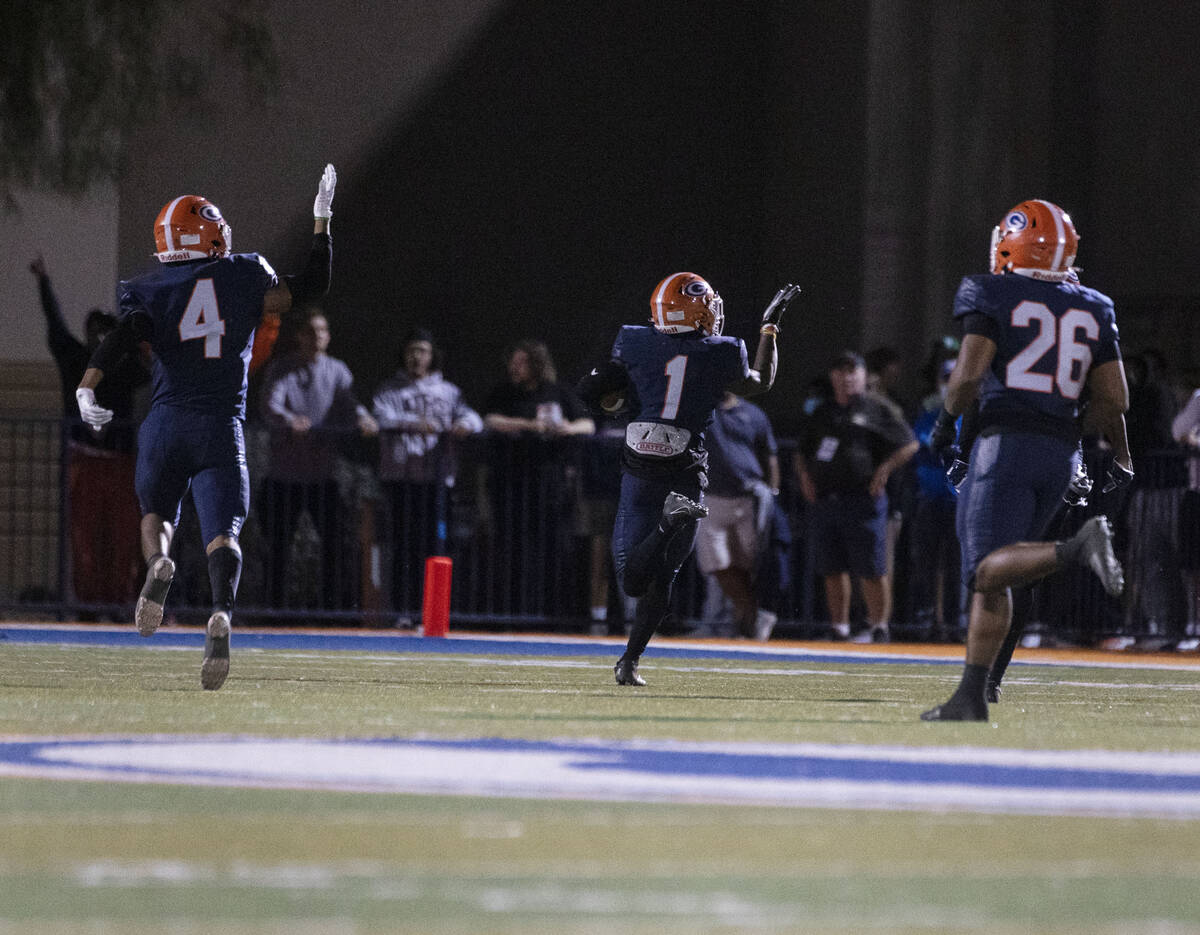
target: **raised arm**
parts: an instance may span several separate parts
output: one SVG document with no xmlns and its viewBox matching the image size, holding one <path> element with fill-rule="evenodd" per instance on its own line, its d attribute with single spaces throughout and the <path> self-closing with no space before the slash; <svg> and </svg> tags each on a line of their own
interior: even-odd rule
<svg viewBox="0 0 1200 935">
<path fill-rule="evenodd" d="M 331 274 L 332 246 L 329 231 L 332 213 L 331 206 L 336 186 L 337 176 L 333 164 L 327 164 L 319 181 L 313 208 L 314 219 L 313 240 L 307 262 L 301 273 L 282 277 L 279 283 L 267 292 L 264 301 L 264 314 L 282 317 L 293 308 L 299 308 L 324 297 L 328 292 Z"/>
<path fill-rule="evenodd" d="M 38 255 L 28 266 L 38 281 L 39 295 L 47 326 L 47 341 L 52 354 L 58 359 L 60 354 L 73 351 L 77 348 L 82 347 L 82 343 L 70 333 L 62 314 L 60 305 L 52 287 L 42 255 Z"/>
<path fill-rule="evenodd" d="M 782 316 L 792 299 L 801 291 L 795 284 L 787 284 L 778 291 L 763 313 L 759 340 L 753 364 L 748 375 L 726 388 L 730 391 L 743 397 L 763 394 L 771 389 L 777 372 L 778 356 L 776 341 Z"/>
</svg>

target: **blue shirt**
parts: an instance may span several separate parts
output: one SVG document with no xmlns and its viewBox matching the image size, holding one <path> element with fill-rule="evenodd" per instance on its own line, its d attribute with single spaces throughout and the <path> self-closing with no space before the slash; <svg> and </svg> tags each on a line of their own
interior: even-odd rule
<svg viewBox="0 0 1200 935">
<path fill-rule="evenodd" d="M 706 446 L 709 452 L 709 492 L 718 496 L 733 497 L 745 495 L 753 482 L 765 480 L 763 461 L 777 452 L 777 444 L 767 416 L 762 409 L 752 403 L 740 399 L 732 408 L 716 407 L 706 437 Z"/>
<path fill-rule="evenodd" d="M 1069 438 L 1077 437 L 1078 401 L 1092 366 L 1120 358 L 1118 335 L 1112 300 L 1104 294 L 1076 283 L 1047 282 L 1015 274 L 981 274 L 963 278 L 955 298 L 954 315 L 969 332 L 982 334 L 995 342 L 998 350 L 980 388 L 980 426 L 1022 431 L 1032 431 Z"/>
<path fill-rule="evenodd" d="M 154 355 L 152 404 L 196 409 L 210 414 L 244 418 L 250 356 L 254 333 L 261 318 L 265 293 L 279 282 L 267 260 L 255 254 L 236 254 L 225 257 L 163 265 L 151 273 L 120 284 L 119 303 L 121 313 L 143 315 L 150 320 L 150 342 Z"/>
</svg>

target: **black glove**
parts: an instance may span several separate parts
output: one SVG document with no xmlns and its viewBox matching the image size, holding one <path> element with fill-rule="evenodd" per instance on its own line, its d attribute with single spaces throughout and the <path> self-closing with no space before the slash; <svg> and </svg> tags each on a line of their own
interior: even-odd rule
<svg viewBox="0 0 1200 935">
<path fill-rule="evenodd" d="M 1134 475 L 1132 468 L 1126 468 L 1114 460 L 1109 467 L 1106 476 L 1106 483 L 1101 492 L 1106 494 L 1112 491 L 1125 488 L 1132 482 Z"/>
<path fill-rule="evenodd" d="M 765 310 L 762 317 L 762 326 L 774 326 L 777 330 L 783 314 L 792 300 L 800 291 L 800 287 L 793 284 L 787 284 L 778 291 Z"/>
<path fill-rule="evenodd" d="M 1063 496 L 1064 501 L 1068 506 L 1079 507 L 1086 506 L 1093 488 L 1093 482 L 1087 472 L 1085 463 L 1081 460 L 1078 465 L 1069 485 Z"/>
<path fill-rule="evenodd" d="M 939 413 L 930 434 L 929 446 L 933 454 L 940 459 L 943 465 L 949 467 L 959 453 L 956 447 L 951 451 L 957 435 L 956 417 L 951 415 L 943 406 Z"/>
</svg>

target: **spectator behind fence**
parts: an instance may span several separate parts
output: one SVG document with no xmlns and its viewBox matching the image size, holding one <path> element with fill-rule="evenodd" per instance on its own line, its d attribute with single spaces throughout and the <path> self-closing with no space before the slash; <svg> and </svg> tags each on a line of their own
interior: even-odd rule
<svg viewBox="0 0 1200 935">
<path fill-rule="evenodd" d="M 1179 558 L 1183 572 L 1186 600 L 1186 636 L 1176 647 L 1183 650 L 1194 650 L 1200 648 L 1200 388 L 1192 393 L 1186 404 L 1175 417 L 1172 423 L 1172 433 L 1176 441 L 1188 450 L 1188 486 L 1181 503 L 1178 522 Z"/>
<path fill-rule="evenodd" d="M 162 623 L 164 601 L 175 574 L 175 563 L 168 555 L 184 495 L 191 489 L 206 549 L 213 609 L 207 623 L 200 683 L 205 690 L 219 690 L 228 674 L 232 614 L 242 569 L 242 556 L 238 538 L 248 512 L 250 492 L 243 427 L 252 343 L 258 323 L 265 313 L 284 314 L 292 305 L 324 296 L 329 284 L 332 250 L 328 230 L 337 175 L 332 165 L 325 166 L 314 202 L 314 238 L 304 272 L 279 281 L 269 263 L 257 254 L 231 254 L 231 231 L 216 205 L 199 196 L 182 195 L 165 204 L 153 224 L 160 269 L 121 284 L 122 320 L 95 352 L 75 394 L 82 419 L 92 427 L 107 424 L 114 414 L 97 403 L 95 390 L 125 355 L 136 351 L 139 341 L 148 341 L 154 354 L 154 393 L 150 412 L 139 430 L 136 485 L 142 512 L 142 549 L 148 567 L 145 582 L 133 613 L 140 634 L 150 637 Z"/>
<path fill-rule="evenodd" d="M 354 396 L 352 374 L 344 362 L 327 354 L 331 334 L 326 316 L 317 308 L 303 312 L 297 323 L 294 349 L 268 364 L 264 377 L 263 414 L 270 430 L 270 458 L 262 498 L 261 521 L 269 546 L 268 574 L 270 599 L 276 608 L 287 606 L 289 558 L 300 514 L 306 511 L 320 540 L 321 592 L 316 602 L 322 608 L 343 609 L 354 605 L 353 582 L 356 570 L 343 537 L 346 533 L 343 504 L 335 471 L 340 452 L 354 436 L 372 437 L 379 429 L 372 415 Z"/>
<path fill-rule="evenodd" d="M 757 406 L 727 391 L 712 413 L 712 419 L 705 433 L 705 446 L 709 455 L 708 485 L 704 503 L 710 511 L 699 527 L 696 543 L 697 564 L 701 572 L 712 577 L 733 606 L 735 628 L 739 636 L 765 641 L 770 638 L 778 616 L 762 606 L 755 577 L 760 551 L 767 546 L 781 477 L 776 442 L 767 415 Z"/>
<path fill-rule="evenodd" d="M 488 489 L 492 528 L 497 611 L 512 614 L 548 614 L 563 610 L 571 571 L 571 540 L 576 499 L 568 463 L 568 438 L 595 433 L 595 424 L 573 389 L 559 382 L 548 347 L 541 341 L 525 338 L 510 346 L 505 353 L 506 379 L 490 391 L 484 406 L 484 426 L 494 435 L 488 469 Z"/>
<path fill-rule="evenodd" d="M 92 604 L 131 604 L 136 593 L 140 553 L 137 525 L 140 515 L 134 486 L 135 398 L 137 389 L 148 381 L 148 373 L 138 354 L 126 355 L 97 391 L 98 403 L 114 413 L 114 421 L 95 429 L 81 423 L 74 395 L 93 352 L 116 324 L 116 317 L 96 307 L 85 318 L 85 342 L 75 337 L 67 326 L 41 255 L 29 264 L 36 279 L 47 327 L 47 344 L 57 366 L 61 383 L 64 417 L 69 424 L 67 448 L 67 512 L 70 518 L 71 589 L 77 601 Z M 91 620 L 91 611 L 79 615 Z"/>
<path fill-rule="evenodd" d="M 862 642 L 889 640 L 892 597 L 887 569 L 887 532 L 888 506 L 886 486 L 892 473 L 912 458 L 919 446 L 894 403 L 866 390 L 866 364 L 857 352 L 846 350 L 833 360 L 829 369 L 833 397 L 817 406 L 804 426 L 799 441 L 797 464 L 802 493 L 811 507 L 810 534 L 815 537 L 815 570 L 823 579 L 833 639 L 850 639 L 851 575 L 858 578 L 867 610 L 867 627 L 854 638 Z"/>
<path fill-rule="evenodd" d="M 446 554 L 448 530 L 451 526 L 449 488 L 455 484 L 456 468 L 453 440 L 483 431 L 481 416 L 466 404 L 459 388 L 442 377 L 440 352 L 429 329 L 414 327 L 401 341 L 402 368 L 378 388 L 373 401 L 373 414 L 381 431 L 379 475 L 388 501 L 392 551 L 392 609 L 413 612 L 421 603 L 424 564 L 427 556 Z"/>
<path fill-rule="evenodd" d="M 1129 408 L 1125 416 L 1130 454 L 1138 466 L 1123 512 L 1126 550 L 1125 557 L 1128 590 L 1124 634 L 1135 636 L 1149 649 L 1167 640 L 1176 641 L 1184 636 L 1184 598 L 1178 534 L 1178 519 L 1187 486 L 1187 469 L 1173 431 L 1173 421 L 1179 409 L 1173 390 L 1157 363 L 1161 356 L 1153 352 L 1128 355 L 1124 363 L 1129 387 Z"/>
<path fill-rule="evenodd" d="M 929 446 L 930 434 L 943 402 L 955 361 L 951 359 L 941 363 L 937 392 L 924 400 L 923 407 L 914 424 L 914 433 L 920 446 L 914 458 L 917 484 L 914 509 L 912 514 L 909 556 L 909 597 L 913 620 L 921 637 L 941 642 L 961 639 L 965 632 L 960 571 L 959 544 L 955 528 L 957 492 L 947 476 L 945 465 Z"/>
</svg>

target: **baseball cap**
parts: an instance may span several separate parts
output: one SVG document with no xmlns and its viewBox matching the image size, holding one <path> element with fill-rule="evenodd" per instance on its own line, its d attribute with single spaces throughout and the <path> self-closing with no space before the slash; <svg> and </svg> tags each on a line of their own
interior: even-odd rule
<svg viewBox="0 0 1200 935">
<path fill-rule="evenodd" d="M 862 355 L 852 350 L 847 349 L 842 351 L 834 357 L 830 364 L 830 369 L 834 370 L 846 368 L 857 368 L 861 367 L 865 368 L 865 362 Z"/>
</svg>

